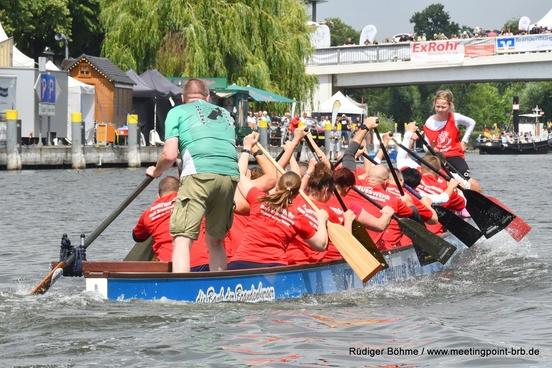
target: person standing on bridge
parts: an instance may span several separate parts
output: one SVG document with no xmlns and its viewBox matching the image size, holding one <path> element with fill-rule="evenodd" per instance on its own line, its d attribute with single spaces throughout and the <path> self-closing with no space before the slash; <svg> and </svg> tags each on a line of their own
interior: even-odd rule
<svg viewBox="0 0 552 368">
<path fill-rule="evenodd" d="M 426 141 L 433 147 L 435 151 L 442 153 L 445 157 L 448 163 L 460 174 L 461 178 L 466 181 L 466 186 L 474 190 L 480 191 L 480 185 L 476 180 L 470 177 L 470 170 L 468 165 L 465 160 L 464 154 L 471 134 L 476 124 L 475 120 L 454 111 L 454 98 L 451 90 L 437 90 L 433 103 L 435 114 L 429 117 L 426 121 L 423 128 Z M 465 126 L 465 131 L 462 137 L 458 126 Z"/>
</svg>

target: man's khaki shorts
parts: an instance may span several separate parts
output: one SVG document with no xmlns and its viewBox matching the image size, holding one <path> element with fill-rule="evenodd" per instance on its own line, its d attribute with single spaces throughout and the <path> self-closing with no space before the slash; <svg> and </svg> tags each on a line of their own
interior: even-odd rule
<svg viewBox="0 0 552 368">
<path fill-rule="evenodd" d="M 181 179 L 178 195 L 170 220 L 170 232 L 172 236 L 183 236 L 194 240 L 198 238 L 201 221 L 205 215 L 207 235 L 219 239 L 223 239 L 233 223 L 234 192 L 239 178 L 217 174 L 201 173 L 186 176 Z"/>
</svg>

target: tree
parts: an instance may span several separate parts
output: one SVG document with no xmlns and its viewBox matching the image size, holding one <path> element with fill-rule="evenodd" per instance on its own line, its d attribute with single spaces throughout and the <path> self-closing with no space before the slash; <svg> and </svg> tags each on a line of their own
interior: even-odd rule
<svg viewBox="0 0 552 368">
<path fill-rule="evenodd" d="M 481 130 L 486 126 L 490 127 L 496 124 L 500 127 L 508 125 L 511 119 L 512 106 L 511 97 L 500 94 L 498 89 L 494 83 L 476 83 L 471 86 L 471 91 L 466 95 L 462 105 L 458 105 L 458 110 L 465 115 L 469 116 L 475 120 L 477 129 Z"/>
<path fill-rule="evenodd" d="M 62 50 L 54 39 L 55 33 L 63 33 L 69 37 L 71 34 L 71 26 L 72 18 L 68 8 L 69 0 L 0 0 L 0 21 L 5 30 L 8 35 L 12 35 L 17 46 L 22 52 L 35 59 L 41 55 L 47 45 L 54 50 Z"/>
<path fill-rule="evenodd" d="M 0 21 L 6 32 L 13 36 L 18 48 L 24 53 L 35 59 L 41 55 L 48 45 L 56 54 L 64 55 L 65 44 L 54 40 L 55 33 L 63 33 L 67 38 L 69 42 L 68 46 L 72 56 L 77 56 L 83 53 L 99 55 L 103 36 L 99 23 L 99 0 L 0 0 Z"/>
<path fill-rule="evenodd" d="M 544 115 L 541 121 L 548 121 L 552 120 L 552 82 L 532 82 L 526 83 L 525 87 L 519 96 L 520 98 L 520 113 L 531 113 L 533 108 L 538 105 L 540 109 L 544 111 Z"/>
<path fill-rule="evenodd" d="M 100 8 L 100 4 L 99 0 L 69 0 L 69 10 L 72 18 L 71 31 L 71 38 L 69 44 L 70 55 L 77 57 L 84 53 L 95 56 L 100 55 L 104 35 L 99 20 Z"/>
<path fill-rule="evenodd" d="M 209 77 L 226 76 L 229 82 L 235 82 L 242 85 L 252 85 L 296 98 L 307 97 L 314 85 L 315 78 L 305 74 L 304 60 L 312 54 L 307 23 L 308 18 L 303 4 L 294 0 L 269 1 L 259 0 L 177 0 L 170 2 L 159 0 L 125 0 L 113 1 L 101 0 L 101 20 L 106 36 L 101 52 L 125 70 L 131 68 L 141 71 L 154 67 L 167 75 L 191 77 Z"/>
<path fill-rule="evenodd" d="M 510 32 L 514 34 L 516 34 L 518 33 L 519 23 L 520 18 L 511 18 L 503 25 L 502 30 L 505 31 Z"/>
<path fill-rule="evenodd" d="M 360 32 L 348 25 L 338 18 L 326 18 L 325 21 L 326 25 L 330 28 L 331 46 L 338 46 L 350 43 L 349 40 L 354 44 L 358 44 L 360 37 Z"/>
<path fill-rule="evenodd" d="M 444 6 L 438 3 L 430 5 L 420 12 L 416 12 L 410 19 L 410 23 L 414 23 L 414 32 L 417 34 L 426 34 L 427 39 L 435 39 L 435 35 L 442 33 L 448 36 L 458 33 L 460 28 L 458 24 L 454 22 L 450 22 L 450 15 L 444 10 Z"/>
</svg>

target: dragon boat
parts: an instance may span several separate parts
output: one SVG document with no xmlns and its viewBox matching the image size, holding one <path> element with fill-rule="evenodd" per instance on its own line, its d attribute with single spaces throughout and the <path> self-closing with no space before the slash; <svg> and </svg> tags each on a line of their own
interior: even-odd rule
<svg viewBox="0 0 552 368">
<path fill-rule="evenodd" d="M 266 302 L 300 298 L 311 295 L 319 295 L 335 293 L 364 288 L 370 285 L 381 285 L 391 282 L 401 281 L 437 272 L 449 266 L 454 256 L 444 265 L 437 262 L 424 264 L 420 255 L 412 245 L 382 254 L 389 265 L 365 283 L 360 280 L 345 261 L 336 261 L 321 263 L 217 272 L 171 273 L 171 263 L 140 261 L 85 261 L 81 264 L 86 283 L 86 291 L 96 293 L 108 300 L 122 300 L 133 299 L 156 300 L 164 299 L 196 303 L 237 302 Z M 457 247 L 456 255 L 467 247 L 450 234 L 446 239 Z"/>
</svg>

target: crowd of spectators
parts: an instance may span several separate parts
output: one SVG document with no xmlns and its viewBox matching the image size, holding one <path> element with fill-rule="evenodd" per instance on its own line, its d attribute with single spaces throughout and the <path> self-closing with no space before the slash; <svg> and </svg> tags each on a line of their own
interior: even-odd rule
<svg viewBox="0 0 552 368">
<path fill-rule="evenodd" d="M 536 24 L 528 31 L 519 30 L 515 32 L 513 32 L 505 28 L 500 30 L 485 29 L 481 27 L 476 27 L 472 30 L 464 30 L 457 34 L 453 34 L 447 35 L 441 32 L 430 35 L 423 34 L 400 33 L 390 38 L 386 38 L 380 42 L 383 44 L 394 43 L 414 42 L 415 41 L 420 42 L 432 40 L 450 40 L 477 38 L 509 36 L 515 36 L 531 34 L 543 34 L 552 33 L 552 29 L 547 27 Z M 356 45 L 350 37 L 345 42 L 342 46 L 352 46 Z M 364 46 L 380 44 L 377 40 L 372 41 L 366 40 Z"/>
<path fill-rule="evenodd" d="M 249 111 L 247 118 L 247 126 L 253 131 L 258 131 L 259 127 L 266 126 L 268 130 L 270 145 L 282 145 L 288 140 L 293 138 L 292 133 L 296 128 L 301 127 L 308 128 L 316 139 L 320 141 L 324 139 L 325 131 L 331 131 L 331 137 L 333 141 L 345 147 L 348 145 L 350 138 L 358 128 L 360 124 L 360 116 L 350 116 L 343 114 L 337 118 L 333 125 L 329 115 L 318 114 L 310 115 L 305 112 L 291 116 L 291 112 L 287 112 L 283 115 L 270 114 L 266 111 Z"/>
</svg>

